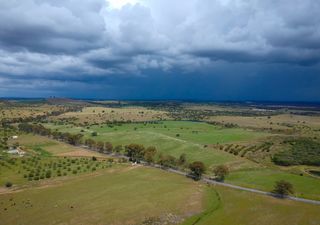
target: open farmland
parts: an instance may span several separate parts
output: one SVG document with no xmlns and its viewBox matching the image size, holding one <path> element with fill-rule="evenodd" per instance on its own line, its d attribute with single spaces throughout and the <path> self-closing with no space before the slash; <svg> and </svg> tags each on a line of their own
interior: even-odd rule
<svg viewBox="0 0 320 225">
<path fill-rule="evenodd" d="M 19 105 L 15 103 L 15 104 L 9 106 L 0 106 L 0 120 L 3 119 L 10 119 L 17 118 L 22 119 L 32 117 L 34 118 L 38 116 L 44 116 L 54 112 L 66 110 L 68 108 L 61 106 L 43 104 L 29 105 L 22 104 L 24 105 Z"/>
<path fill-rule="evenodd" d="M 29 134 L 25 134 L 24 135 L 20 135 L 17 139 L 9 141 L 9 144 L 13 144 L 17 143 L 21 146 L 22 146 L 25 151 L 36 153 L 43 152 L 44 154 L 48 154 L 56 156 L 80 156 L 89 157 L 93 156 L 98 157 L 102 157 L 106 158 L 106 155 L 101 154 L 97 152 L 91 151 L 88 150 L 83 148 L 74 146 L 48 138 L 43 136 Z"/>
<path fill-rule="evenodd" d="M 191 174 L 191 164 L 196 161 L 204 162 L 205 170 L 202 175 L 217 180 L 214 170 L 219 165 L 225 165 L 229 171 L 223 182 L 269 192 L 274 190 L 275 183 L 282 179 L 293 185 L 294 192 L 290 195 L 308 199 L 320 200 L 320 191 L 319 167 L 312 161 L 317 160 L 317 152 L 312 151 L 318 146 L 316 117 L 302 116 L 293 115 L 294 121 L 286 121 L 287 115 L 283 114 L 269 116 L 253 117 L 239 116 L 239 118 L 249 118 L 243 124 L 223 121 L 209 122 L 205 119 L 206 111 L 203 115 L 197 104 L 186 109 L 195 111 L 187 111 L 186 118 L 197 118 L 196 121 L 178 119 L 184 117 L 185 109 L 181 107 L 161 105 L 145 106 L 128 106 L 117 108 L 111 108 L 99 106 L 91 107 L 79 104 L 75 111 L 54 115 L 45 115 L 34 122 L 14 120 L 10 124 L 3 123 L 1 128 L 0 183 L 0 217 L 5 224 L 22 221 L 26 224 L 80 224 L 84 222 L 90 224 L 128 224 L 132 225 L 161 224 L 233 224 L 237 221 L 241 224 L 311 224 L 320 221 L 316 212 L 319 206 L 299 203 L 292 201 L 254 194 L 218 186 L 212 187 L 183 176 L 170 173 L 153 167 L 160 167 L 165 170 L 171 168 Z M 128 151 L 133 148 L 140 148 L 144 155 L 137 160 L 128 155 Z M 216 113 L 234 113 L 229 107 L 217 106 Z M 16 149 L 25 151 L 25 155 L 21 156 L 9 154 L 7 149 Z M 147 151 L 155 151 L 151 162 L 144 162 Z M 275 159 L 287 162 L 289 158 L 292 166 L 281 166 Z M 248 113 L 248 108 L 242 109 L 238 105 L 235 113 Z M 256 117 L 269 122 L 255 124 Z M 203 110 L 211 110 L 215 107 L 205 105 Z M 272 120 L 276 118 L 284 122 L 278 124 Z M 271 130 L 269 125 L 280 126 Z M 177 120 L 172 120 L 169 115 L 173 115 Z M 307 118 L 298 122 L 297 118 Z M 300 213 L 295 217 L 298 208 Z"/>
<path fill-rule="evenodd" d="M 320 182 L 319 178 L 312 177 L 305 173 L 301 171 L 300 173 L 293 173 L 288 171 L 276 169 L 266 168 L 258 168 L 247 170 L 245 169 L 233 172 L 227 177 L 226 182 L 246 187 L 255 188 L 261 190 L 269 191 L 272 190 L 274 183 L 278 180 L 284 180 L 288 181 L 294 185 L 295 191 L 295 196 L 305 198 L 315 199 L 320 200 L 320 188 L 319 190 Z"/>
<path fill-rule="evenodd" d="M 104 123 L 110 121 L 122 121 L 124 122 L 129 121 L 133 121 L 135 122 L 144 121 L 165 120 L 169 118 L 165 111 L 161 111 L 151 110 L 141 107 L 128 107 L 118 108 L 96 107 L 84 107 L 81 111 L 77 112 L 69 112 L 52 118 L 53 120 L 72 119 L 76 123 L 81 124 L 85 124 Z"/>
<path fill-rule="evenodd" d="M 160 152 L 178 157 L 185 152 L 189 161 L 200 160 L 204 162 L 209 166 L 216 164 L 227 163 L 243 164 L 245 166 L 255 166 L 249 161 L 215 149 L 207 146 L 211 144 L 235 142 L 246 142 L 253 139 L 259 140 L 264 138 L 269 135 L 267 133 L 251 132 L 250 130 L 236 129 L 222 129 L 218 127 L 204 123 L 181 121 L 165 121 L 157 123 L 138 123 L 122 124 L 118 126 L 110 125 L 104 125 L 85 127 L 80 127 L 69 125 L 62 125 L 44 124 L 46 127 L 63 132 L 80 133 L 84 134 L 88 138 L 92 138 L 99 141 L 110 141 L 114 146 L 119 145 L 126 145 L 132 143 L 137 143 L 149 146 L 155 146 Z M 95 137 L 92 137 L 92 132 L 96 132 L 99 134 Z"/>
<path fill-rule="evenodd" d="M 182 225 L 190 225 L 194 224 L 199 225 L 229 225 L 233 224 L 246 225 L 296 225 L 314 225 L 320 223 L 320 217 L 319 212 L 320 206 L 296 202 L 288 200 L 279 199 L 231 189 L 230 188 L 214 186 L 215 187 L 207 191 L 207 197 L 204 203 L 206 207 L 202 214 L 197 215 L 185 221 Z"/>
<path fill-rule="evenodd" d="M 73 224 L 139 224 L 150 218 L 158 218 L 165 222 L 176 223 L 180 221 L 184 218 L 202 212 L 202 194 L 203 190 L 199 184 L 180 176 L 153 169 L 149 169 L 138 167 L 129 167 L 124 166 L 116 168 L 111 168 L 89 177 L 78 177 L 58 184 L 48 185 L 42 188 L 27 189 L 14 193 L 0 194 L 0 213 L 1 223 L 8 224 L 22 223 L 25 224 L 60 224 L 64 223 Z"/>
<path fill-rule="evenodd" d="M 222 123 L 230 123 L 235 124 L 241 127 L 245 127 L 259 129 L 289 130 L 294 128 L 299 129 L 306 129 L 303 131 L 308 131 L 308 126 L 312 130 L 316 130 L 320 128 L 320 116 L 309 116 L 301 115 L 283 114 L 278 115 L 270 116 L 260 116 L 255 117 L 251 116 L 250 117 L 246 116 L 214 116 L 208 119 L 208 121 L 214 121 Z"/>
<path fill-rule="evenodd" d="M 314 199 L 320 199 L 320 193 L 318 188 L 320 185 L 320 180 L 306 173 L 280 169 L 275 167 L 268 168 L 270 163 L 265 164 L 255 163 L 239 155 L 235 155 L 216 148 L 216 143 L 224 144 L 229 147 L 229 143 L 238 143 L 244 146 L 253 143 L 264 143 L 265 140 L 272 140 L 273 135 L 269 133 L 247 130 L 239 128 L 224 128 L 204 123 L 181 121 L 166 121 L 155 123 L 138 123 L 115 125 L 96 125 L 92 126 L 88 129 L 69 125 L 64 126 L 48 124 L 46 125 L 52 129 L 57 129 L 63 132 L 81 132 L 85 138 L 91 138 L 100 141 L 110 141 L 114 145 L 127 145 L 131 143 L 138 143 L 147 146 L 155 146 L 161 153 L 171 155 L 177 158 L 184 153 L 189 162 L 196 161 L 200 161 L 204 162 L 208 169 L 207 173 L 211 175 L 213 166 L 221 164 L 228 165 L 231 171 L 230 176 L 228 176 L 227 181 L 238 185 L 260 189 L 260 190 L 271 191 L 275 182 L 282 179 L 290 181 L 295 187 L 296 196 Z M 92 136 L 92 132 L 96 132 L 98 136 Z"/>
</svg>

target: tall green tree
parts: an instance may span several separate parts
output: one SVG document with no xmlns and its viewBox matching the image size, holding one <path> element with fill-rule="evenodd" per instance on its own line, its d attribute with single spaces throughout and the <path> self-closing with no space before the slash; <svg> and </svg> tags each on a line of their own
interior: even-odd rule
<svg viewBox="0 0 320 225">
<path fill-rule="evenodd" d="M 143 158 L 145 147 L 143 145 L 139 144 L 131 144 L 126 146 L 125 145 L 125 150 L 126 156 L 128 156 L 130 160 L 131 161 L 136 162 L 140 162 Z"/>
</svg>

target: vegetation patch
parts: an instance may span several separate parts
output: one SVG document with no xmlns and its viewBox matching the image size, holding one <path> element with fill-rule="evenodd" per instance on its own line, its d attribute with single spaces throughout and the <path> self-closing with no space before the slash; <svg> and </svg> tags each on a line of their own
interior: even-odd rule
<svg viewBox="0 0 320 225">
<path fill-rule="evenodd" d="M 0 186 L 7 186 L 8 182 L 15 184 L 24 184 L 33 181 L 43 180 L 58 177 L 72 176 L 84 173 L 88 173 L 103 169 L 108 168 L 112 166 L 112 162 L 109 160 L 96 160 L 96 157 L 90 158 L 78 158 L 56 157 L 43 157 L 42 154 L 38 156 L 27 157 L 21 158 L 13 158 L 9 156 L 2 156 L 0 159 Z"/>
<path fill-rule="evenodd" d="M 291 140 L 286 142 L 291 146 L 289 148 L 281 152 L 277 153 L 273 156 L 273 160 L 276 164 L 284 166 L 295 165 L 309 165 L 320 166 L 320 143 L 309 139 L 299 139 L 295 140 Z"/>
</svg>

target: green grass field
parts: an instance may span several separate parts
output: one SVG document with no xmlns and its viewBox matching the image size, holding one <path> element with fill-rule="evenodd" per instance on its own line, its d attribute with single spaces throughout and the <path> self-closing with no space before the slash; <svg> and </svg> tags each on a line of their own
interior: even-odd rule
<svg viewBox="0 0 320 225">
<path fill-rule="evenodd" d="M 235 184 L 241 186 L 254 188 L 262 190 L 269 191 L 273 190 L 273 187 L 276 181 L 280 180 L 284 180 L 288 181 L 293 184 L 295 191 L 295 195 L 299 197 L 315 199 L 320 200 L 320 179 L 306 175 L 302 176 L 284 171 L 278 170 L 261 168 L 259 169 L 241 170 L 232 172 L 227 178 L 226 182 Z"/>
<path fill-rule="evenodd" d="M 114 145 L 126 145 L 132 143 L 138 143 L 147 146 L 155 146 L 160 152 L 178 157 L 184 152 L 187 156 L 188 161 L 192 161 L 199 160 L 204 162 L 208 167 L 219 164 L 228 163 L 239 165 L 243 165 L 243 167 L 255 167 L 255 165 L 249 161 L 212 148 L 205 148 L 204 145 L 222 143 L 249 141 L 254 140 L 268 136 L 268 133 L 253 132 L 248 130 L 238 129 L 222 129 L 218 127 L 204 123 L 181 121 L 167 121 L 156 124 L 145 124 L 141 123 L 135 124 L 124 124 L 120 126 L 116 126 L 110 127 L 106 125 L 100 126 L 92 126 L 88 129 L 81 127 L 76 127 L 69 125 L 62 125 L 44 124 L 45 126 L 54 130 L 57 129 L 62 132 L 79 133 L 83 133 L 86 138 L 91 138 L 102 141 L 108 141 Z M 95 131 L 99 133 L 97 137 L 91 137 L 91 133 Z"/>
<path fill-rule="evenodd" d="M 1 224 L 111 224 L 137 224 L 150 217 L 166 218 L 170 213 L 179 221 L 185 217 L 201 212 L 202 208 L 202 194 L 203 190 L 200 184 L 180 176 L 159 170 L 140 167 L 116 166 L 90 176 L 80 176 L 63 182 L 50 184 L 38 188 L 28 189 L 14 193 L 0 194 L 0 212 Z"/>
<path fill-rule="evenodd" d="M 19 135 L 19 137 L 18 138 L 14 140 L 10 140 L 9 143 L 13 144 L 13 143 L 17 142 L 27 150 L 28 152 L 41 154 L 44 156 L 53 156 L 84 156 L 88 157 L 92 156 L 108 158 L 105 155 L 78 147 L 61 142 L 43 136 L 30 134 L 22 134 L 24 135 Z"/>
<path fill-rule="evenodd" d="M 208 168 L 207 174 L 210 174 L 213 166 L 219 164 L 226 164 L 231 168 L 231 172 L 226 181 L 237 185 L 254 188 L 267 191 L 272 191 L 275 182 L 282 179 L 287 180 L 294 185 L 296 196 L 314 199 L 320 199 L 320 179 L 315 178 L 305 174 L 302 176 L 294 174 L 288 171 L 277 169 L 269 169 L 264 166 L 243 158 L 218 150 L 208 147 L 206 148 L 202 145 L 207 144 L 235 142 L 249 142 L 265 138 L 270 134 L 241 129 L 224 129 L 204 123 L 180 121 L 168 121 L 158 124 L 125 124 L 121 126 L 108 127 L 107 125 L 101 126 L 92 126 L 88 129 L 77 127 L 67 126 L 55 126 L 51 124 L 47 125 L 53 129 L 58 129 L 65 132 L 79 132 L 83 129 L 85 137 L 103 141 L 108 141 L 116 145 L 120 144 L 123 145 L 133 143 L 140 143 L 146 146 L 156 146 L 161 152 L 178 157 L 183 153 L 185 153 L 189 162 L 199 160 L 204 162 Z M 93 130 L 99 134 L 95 137 L 90 137 Z"/>
<path fill-rule="evenodd" d="M 205 201 L 206 209 L 201 213 L 186 220 L 182 225 L 228 225 L 232 224 L 243 225 L 312 225 L 320 224 L 320 213 L 319 215 L 320 206 L 296 202 L 289 200 L 280 199 L 232 189 L 224 187 L 215 186 L 214 188 L 207 188 Z"/>
<path fill-rule="evenodd" d="M 56 178 L 41 185 L 28 188 L 16 192 L 0 193 L 0 212 L 1 224 L 129 224 L 137 225 L 151 218 L 157 221 L 187 225 L 228 225 L 232 224 L 247 225 L 311 225 L 320 223 L 319 206 L 265 196 L 218 186 L 207 186 L 193 181 L 184 177 L 156 169 L 123 165 L 115 165 L 113 167 L 90 174 L 79 175 L 62 180 Z"/>
<path fill-rule="evenodd" d="M 162 134 L 168 137 L 198 144 L 210 144 L 234 142 L 245 141 L 251 140 L 257 138 L 264 137 L 268 135 L 267 133 L 255 132 L 248 130 L 237 128 L 220 128 L 216 126 L 201 122 L 179 121 L 163 121 L 165 122 L 154 123 L 156 124 L 146 123 L 134 123 L 124 124 L 120 126 L 114 126 L 110 127 L 106 125 L 98 126 L 91 126 L 90 129 L 84 129 L 80 127 L 73 127 L 70 125 L 61 125 L 45 124 L 45 126 L 55 129 L 56 128 L 62 131 L 67 132 L 79 132 L 83 129 L 86 135 L 90 136 L 91 132 L 96 131 L 101 135 L 105 136 L 104 135 L 112 133 L 116 136 L 117 132 L 119 136 L 120 136 L 126 133 L 133 133 L 137 131 L 146 133 L 157 134 Z M 176 134 L 179 134 L 179 137 L 177 138 Z"/>
</svg>

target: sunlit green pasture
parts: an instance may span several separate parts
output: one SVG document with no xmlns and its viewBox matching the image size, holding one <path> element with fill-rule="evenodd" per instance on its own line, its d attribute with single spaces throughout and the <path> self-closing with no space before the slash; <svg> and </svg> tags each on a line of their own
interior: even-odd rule
<svg viewBox="0 0 320 225">
<path fill-rule="evenodd" d="M 91 138 L 100 141 L 108 141 L 114 145 L 126 145 L 132 143 L 138 143 L 147 146 L 154 146 L 162 153 L 178 157 L 184 152 L 187 156 L 188 161 L 193 161 L 198 160 L 202 161 L 208 166 L 225 163 L 239 162 L 246 166 L 254 166 L 252 163 L 245 159 L 220 151 L 205 146 L 211 144 L 234 142 L 254 140 L 265 137 L 269 134 L 240 129 L 225 129 L 205 123 L 182 121 L 168 121 L 158 123 L 140 123 L 124 124 L 116 126 L 104 125 L 98 125 L 87 127 L 77 127 L 70 125 L 60 125 L 46 124 L 44 125 L 54 130 L 56 129 L 62 132 L 79 133 L 84 134 L 84 138 Z M 93 137 L 91 132 L 98 132 L 97 136 Z"/>
</svg>

